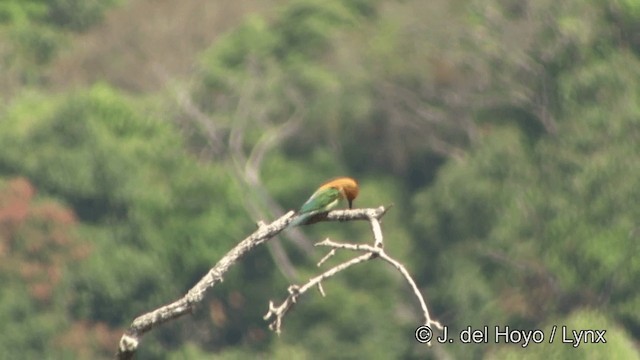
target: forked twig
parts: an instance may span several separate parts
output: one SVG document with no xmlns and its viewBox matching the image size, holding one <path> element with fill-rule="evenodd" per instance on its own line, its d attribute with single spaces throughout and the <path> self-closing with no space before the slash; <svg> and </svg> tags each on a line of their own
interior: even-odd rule
<svg viewBox="0 0 640 360">
<path fill-rule="evenodd" d="M 424 318 L 424 325 L 442 330 L 443 326 L 437 321 L 431 318 L 427 305 L 415 282 L 403 264 L 389 256 L 384 250 L 383 236 L 380 224 L 380 219 L 387 210 L 383 208 L 383 211 L 367 213 L 366 217 L 370 222 L 375 245 L 342 243 L 335 242 L 327 239 L 314 245 L 332 248 L 328 254 L 319 261 L 319 266 L 341 249 L 359 252 L 363 254 L 341 263 L 310 279 L 303 286 L 291 285 L 288 289 L 289 295 L 280 305 L 276 306 L 273 301 L 269 301 L 269 310 L 263 319 L 268 320 L 272 319 L 269 328 L 280 335 L 283 318 L 293 307 L 299 297 L 312 288 L 317 286 L 324 297 L 325 293 L 322 289 L 322 281 L 327 279 L 352 266 L 369 260 L 378 258 L 390 264 L 401 273 L 412 289 L 420 304 Z M 339 213 L 332 214 L 339 218 Z M 431 346 L 431 340 L 426 343 Z"/>
</svg>

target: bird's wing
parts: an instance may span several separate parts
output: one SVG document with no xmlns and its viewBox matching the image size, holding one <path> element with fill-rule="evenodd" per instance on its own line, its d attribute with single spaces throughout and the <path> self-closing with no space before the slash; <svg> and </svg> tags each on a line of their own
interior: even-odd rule
<svg viewBox="0 0 640 360">
<path fill-rule="evenodd" d="M 326 211 L 335 206 L 342 196 L 340 191 L 335 188 L 325 188 L 317 191 L 304 203 L 300 209 L 299 213 L 303 214 L 306 213 L 322 211 Z"/>
</svg>

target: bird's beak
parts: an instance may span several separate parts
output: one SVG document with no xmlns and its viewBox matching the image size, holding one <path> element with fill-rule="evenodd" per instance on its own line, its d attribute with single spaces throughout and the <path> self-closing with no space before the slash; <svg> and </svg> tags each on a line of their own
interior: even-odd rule
<svg viewBox="0 0 640 360">
<path fill-rule="evenodd" d="M 349 209 L 352 209 L 352 202 L 353 200 L 352 199 L 348 199 Z"/>
</svg>

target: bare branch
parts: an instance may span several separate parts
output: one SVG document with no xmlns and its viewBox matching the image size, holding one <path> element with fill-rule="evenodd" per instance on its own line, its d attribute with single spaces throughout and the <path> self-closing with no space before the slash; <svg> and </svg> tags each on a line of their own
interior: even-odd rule
<svg viewBox="0 0 640 360">
<path fill-rule="evenodd" d="M 319 267 L 330 258 L 335 255 L 336 252 L 335 249 L 333 249 L 322 258 L 317 264 L 318 268 Z"/>
<path fill-rule="evenodd" d="M 292 307 L 296 303 L 299 296 L 315 286 L 320 286 L 322 281 L 333 276 L 341 271 L 346 269 L 355 264 L 368 260 L 374 256 L 372 253 L 367 253 L 340 264 L 321 274 L 309 280 L 306 284 L 301 287 L 295 285 L 289 286 L 289 295 L 285 301 L 276 308 L 271 301 L 269 305 L 269 310 L 264 317 L 265 320 L 269 320 L 270 318 L 275 316 L 275 319 L 270 323 L 269 327 L 279 335 L 281 331 L 281 323 L 284 316 Z"/>
<path fill-rule="evenodd" d="M 392 205 L 385 206 L 381 206 L 377 208 L 372 208 L 336 210 L 326 213 L 320 213 L 308 219 L 305 223 L 307 225 L 322 221 L 342 221 L 365 220 L 370 221 L 370 219 L 380 219 L 389 209 Z"/>
<path fill-rule="evenodd" d="M 362 244 L 337 243 L 327 239 L 315 245 L 322 246 L 327 246 L 332 248 L 332 251 L 338 249 L 345 249 L 355 251 L 369 252 L 374 254 L 381 259 L 389 263 L 397 269 L 404 277 L 411 287 L 414 293 L 418 299 L 424 316 L 425 325 L 429 326 L 433 325 L 442 330 L 442 325 L 437 321 L 433 320 L 430 316 L 426 303 L 414 281 L 404 266 L 399 262 L 391 257 L 382 249 L 376 246 L 372 247 L 370 245 Z"/>
<path fill-rule="evenodd" d="M 274 237 L 288 225 L 294 213 L 291 211 L 269 225 L 258 223 L 259 229 L 241 242 L 223 257 L 186 295 L 172 303 L 159 308 L 136 318 L 130 327 L 121 338 L 116 356 L 119 359 L 128 359 L 132 358 L 139 345 L 140 337 L 153 328 L 166 322 L 180 317 L 193 311 L 194 307 L 202 301 L 207 290 L 223 280 L 223 276 L 231 266 L 235 264 L 242 256 L 256 246 Z"/>
<path fill-rule="evenodd" d="M 299 297 L 316 285 L 322 296 L 326 296 L 322 287 L 323 281 L 354 265 L 373 259 L 379 258 L 390 264 L 400 272 L 412 289 L 421 307 L 424 318 L 424 325 L 442 330 L 443 326 L 437 321 L 431 318 L 427 305 L 415 282 L 406 269 L 401 263 L 386 254 L 383 248 L 383 236 L 380 224 L 380 219 L 388 209 L 381 207 L 377 209 L 366 209 L 350 210 L 345 212 L 337 211 L 332 212 L 321 218 L 315 219 L 317 221 L 328 219 L 343 220 L 348 216 L 350 220 L 363 219 L 369 219 L 374 239 L 374 245 L 343 243 L 332 242 L 329 238 L 314 245 L 331 247 L 330 252 L 319 261 L 318 266 L 324 263 L 340 249 L 362 252 L 363 254 L 337 265 L 317 276 L 310 279 L 303 286 L 293 285 L 289 286 L 289 296 L 277 307 L 272 300 L 269 304 L 269 310 L 263 319 L 268 320 L 272 319 L 269 328 L 280 335 L 283 318 L 293 307 Z M 431 340 L 426 344 L 431 345 Z"/>
<path fill-rule="evenodd" d="M 269 224 L 258 222 L 258 229 L 252 234 L 243 240 L 220 259 L 216 265 L 210 269 L 208 273 L 180 299 L 137 317 L 125 332 L 121 338 L 116 356 L 117 359 L 131 359 L 136 353 L 143 335 L 154 328 L 160 325 L 190 313 L 202 302 L 207 291 L 217 284 L 223 281 L 224 275 L 242 257 L 255 247 L 273 238 L 285 229 L 294 218 L 294 212 L 291 211 Z M 345 210 L 328 212 L 322 221 L 337 221 L 360 220 L 370 217 L 379 218 L 388 210 L 382 206 L 378 208 Z M 298 290 L 292 286 L 289 293 L 294 293 Z"/>
</svg>

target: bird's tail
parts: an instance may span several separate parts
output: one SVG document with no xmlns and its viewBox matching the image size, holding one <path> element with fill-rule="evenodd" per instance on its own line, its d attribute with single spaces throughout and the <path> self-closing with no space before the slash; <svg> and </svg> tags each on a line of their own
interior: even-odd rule
<svg viewBox="0 0 640 360">
<path fill-rule="evenodd" d="M 301 225 L 305 225 L 307 220 L 316 214 L 315 212 L 309 212 L 311 213 L 298 214 L 296 218 L 295 218 L 289 223 L 287 227 L 293 227 Z"/>
</svg>

